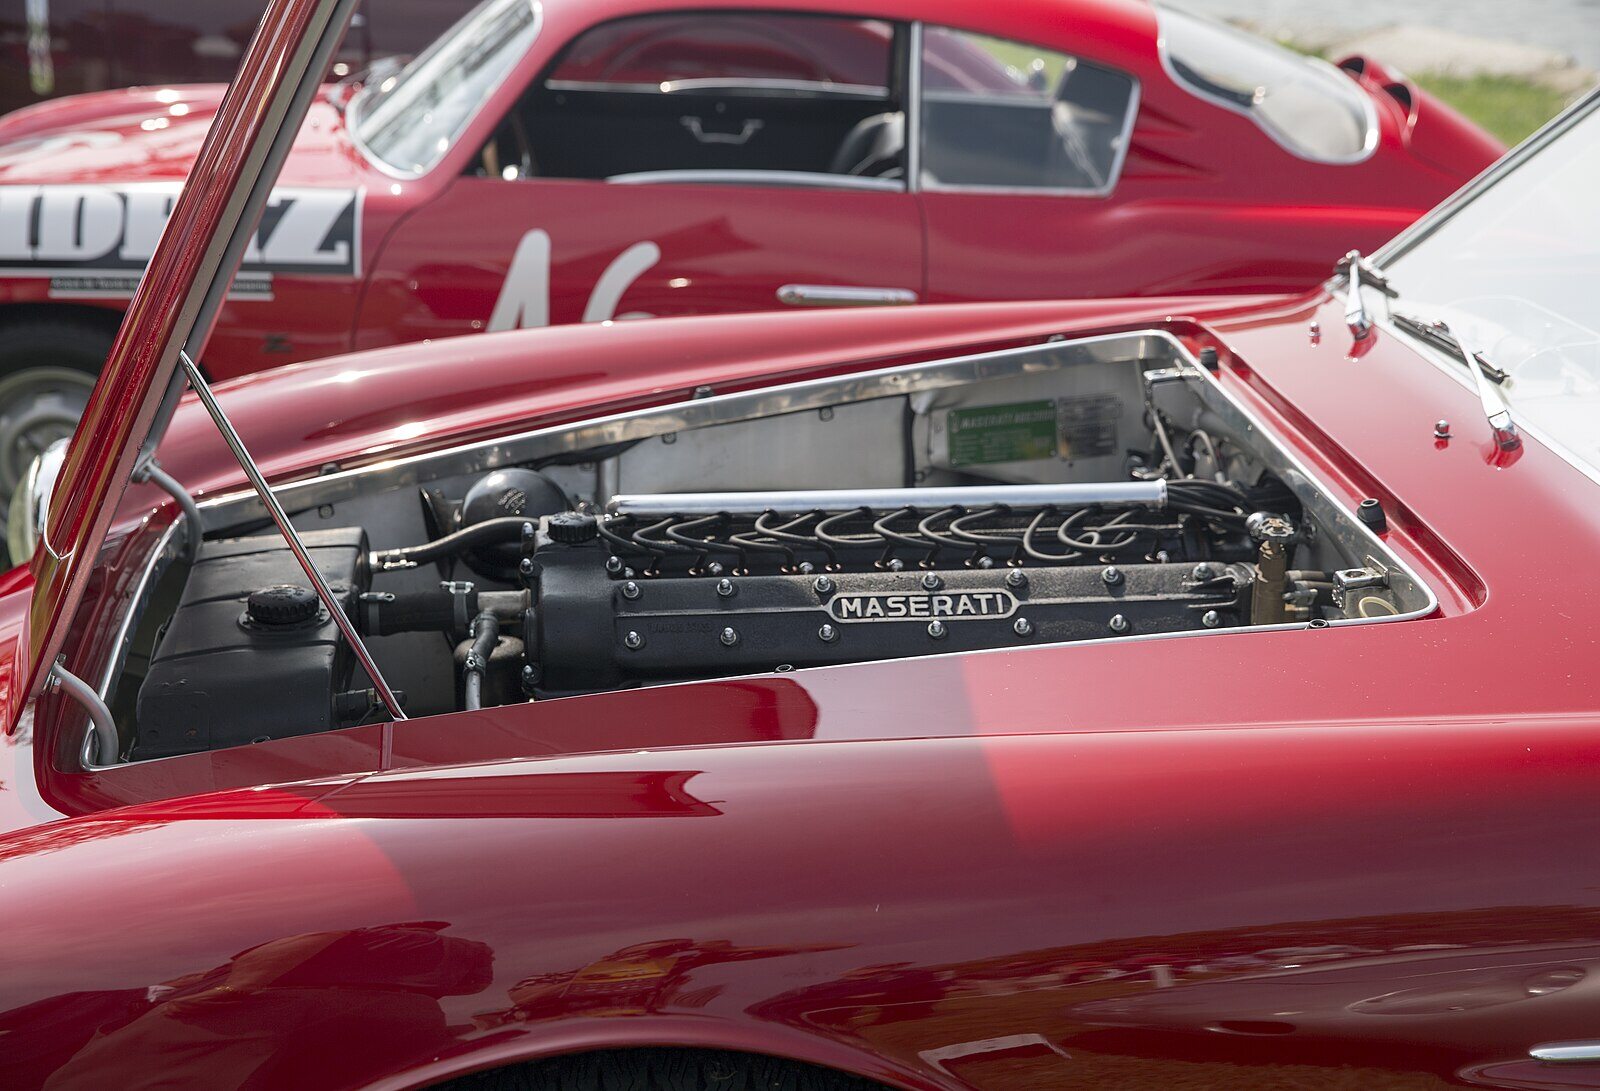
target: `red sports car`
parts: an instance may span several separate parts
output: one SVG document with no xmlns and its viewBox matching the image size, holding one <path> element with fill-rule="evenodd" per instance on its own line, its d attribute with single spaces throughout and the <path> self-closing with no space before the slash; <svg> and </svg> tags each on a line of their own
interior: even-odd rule
<svg viewBox="0 0 1600 1091">
<path fill-rule="evenodd" d="M 339 352 L 478 331 L 617 318 L 867 304 L 1304 290 L 1350 247 L 1373 248 L 1490 163 L 1501 146 L 1411 85 L 1356 57 L 1338 69 L 1172 8 L 1130 0 L 1027 0 L 991 5 L 903 0 L 866 6 L 857 0 L 487 0 L 405 69 L 325 90 L 312 106 L 213 338 L 204 366 L 218 379 Z M 0 120 L 0 496 L 39 449 L 69 431 L 224 91 L 220 85 L 122 90 L 45 103 Z"/>
<path fill-rule="evenodd" d="M 1600 93 L 1592 96 L 1370 260 L 1352 254 L 1329 286 L 1291 297 L 994 304 L 593 325 L 441 341 L 301 365 L 211 389 L 198 362 L 306 103 L 299 84 L 333 49 L 345 0 L 277 0 L 174 209 L 70 449 L 34 467 L 10 529 L 32 562 L 0 578 L 0 1085 L 10 1089 L 156 1088 L 995 1091 L 1084 1087 L 1396 1088 L 1585 1086 L 1600 1064 L 1600 684 L 1594 670 L 1600 583 L 1532 548 L 1600 549 L 1600 338 L 1593 309 L 1600 285 Z"/>
</svg>

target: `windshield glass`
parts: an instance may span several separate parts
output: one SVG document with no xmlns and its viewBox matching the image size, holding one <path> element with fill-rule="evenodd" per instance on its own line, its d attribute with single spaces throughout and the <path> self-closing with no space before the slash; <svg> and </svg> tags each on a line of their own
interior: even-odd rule
<svg viewBox="0 0 1600 1091">
<path fill-rule="evenodd" d="M 363 89 L 352 105 L 353 133 L 369 155 L 397 171 L 415 175 L 428 170 L 443 156 L 483 101 L 506 76 L 536 38 L 541 20 L 540 0 L 485 0 L 401 71 Z"/>
<path fill-rule="evenodd" d="M 1375 145 L 1377 119 L 1369 101 L 1355 82 L 1324 61 L 1294 53 L 1266 40 L 1178 8 L 1158 4 L 1160 54 L 1177 83 L 1201 97 L 1247 115 L 1286 149 L 1302 157 L 1335 164 L 1363 159 Z"/>
<path fill-rule="evenodd" d="M 1510 377 L 1500 388 L 1522 422 L 1540 430 L 1593 470 L 1600 469 L 1600 244 L 1600 205 L 1594 180 L 1600 177 L 1600 99 L 1590 98 L 1587 111 L 1561 135 L 1434 224 L 1427 224 L 1393 256 L 1381 255 L 1390 285 L 1400 292 L 1391 309 L 1428 320 L 1442 319 Z"/>
</svg>

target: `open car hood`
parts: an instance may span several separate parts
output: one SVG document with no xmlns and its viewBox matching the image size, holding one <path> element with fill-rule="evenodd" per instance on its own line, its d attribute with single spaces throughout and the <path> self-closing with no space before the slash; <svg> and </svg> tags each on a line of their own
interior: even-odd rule
<svg viewBox="0 0 1600 1091">
<path fill-rule="evenodd" d="M 5 728 L 13 731 L 27 702 L 40 693 L 63 646 L 116 509 L 142 456 L 152 450 L 181 388 L 178 381 L 180 351 L 198 358 L 287 152 L 319 87 L 320 78 L 344 31 L 356 0 L 272 0 L 200 151 L 157 248 L 138 287 L 65 458 L 31 567 L 36 582 L 26 634 L 18 649 Z"/>
</svg>

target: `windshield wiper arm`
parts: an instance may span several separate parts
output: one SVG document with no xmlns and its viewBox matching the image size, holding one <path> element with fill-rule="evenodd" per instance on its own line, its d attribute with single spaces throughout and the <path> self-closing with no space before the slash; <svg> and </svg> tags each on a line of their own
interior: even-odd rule
<svg viewBox="0 0 1600 1091">
<path fill-rule="evenodd" d="M 1352 336 L 1358 343 L 1370 335 L 1373 323 L 1366 309 L 1361 289 L 1365 285 L 1373 287 L 1391 298 L 1398 294 L 1389 287 L 1386 276 L 1356 250 L 1351 250 L 1335 265 L 1335 272 L 1347 277 L 1345 321 Z"/>
<path fill-rule="evenodd" d="M 1503 451 L 1511 451 L 1521 446 L 1521 440 L 1508 404 L 1498 387 L 1492 384 L 1486 371 L 1493 367 L 1482 359 L 1480 354 L 1466 345 L 1463 338 L 1456 338 L 1461 354 L 1473 376 L 1484 415 L 1490 427 L 1497 446 Z"/>
<path fill-rule="evenodd" d="M 1473 378 L 1485 418 L 1490 427 L 1496 445 L 1503 451 L 1511 451 L 1521 446 L 1521 439 L 1508 403 L 1497 385 L 1508 380 L 1508 373 L 1496 367 L 1478 350 L 1470 346 L 1464 337 L 1453 334 L 1445 322 L 1437 320 L 1430 322 L 1408 315 L 1396 313 L 1390 316 L 1395 325 L 1433 346 L 1453 354 L 1465 363 Z"/>
</svg>

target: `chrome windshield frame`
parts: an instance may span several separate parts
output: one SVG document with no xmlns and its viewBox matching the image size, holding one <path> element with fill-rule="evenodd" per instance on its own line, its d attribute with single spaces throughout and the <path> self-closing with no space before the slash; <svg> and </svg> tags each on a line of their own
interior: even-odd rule
<svg viewBox="0 0 1600 1091">
<path fill-rule="evenodd" d="M 542 0 L 528 0 L 533 14 L 533 31 L 521 55 L 508 67 L 505 75 L 466 114 L 449 138 L 448 145 L 430 165 L 420 170 L 412 170 L 392 164 L 375 152 L 360 133 L 364 119 L 362 108 L 368 96 L 368 87 L 363 87 L 350 98 L 344 112 L 345 131 L 352 145 L 366 163 L 385 176 L 401 181 L 414 181 L 438 170 L 486 108 L 492 97 L 512 79 L 528 54 L 539 43 L 544 31 L 544 6 Z M 467 17 L 463 17 L 435 42 L 441 42 L 465 22 Z M 426 61 L 429 51 L 425 51 L 405 67 Z"/>
<path fill-rule="evenodd" d="M 1481 195 L 1515 172 L 1600 107 L 1600 86 L 1596 86 L 1418 220 L 1400 232 L 1368 258 L 1378 269 L 1386 269 L 1390 263 L 1402 257 L 1432 235 Z"/>
</svg>

